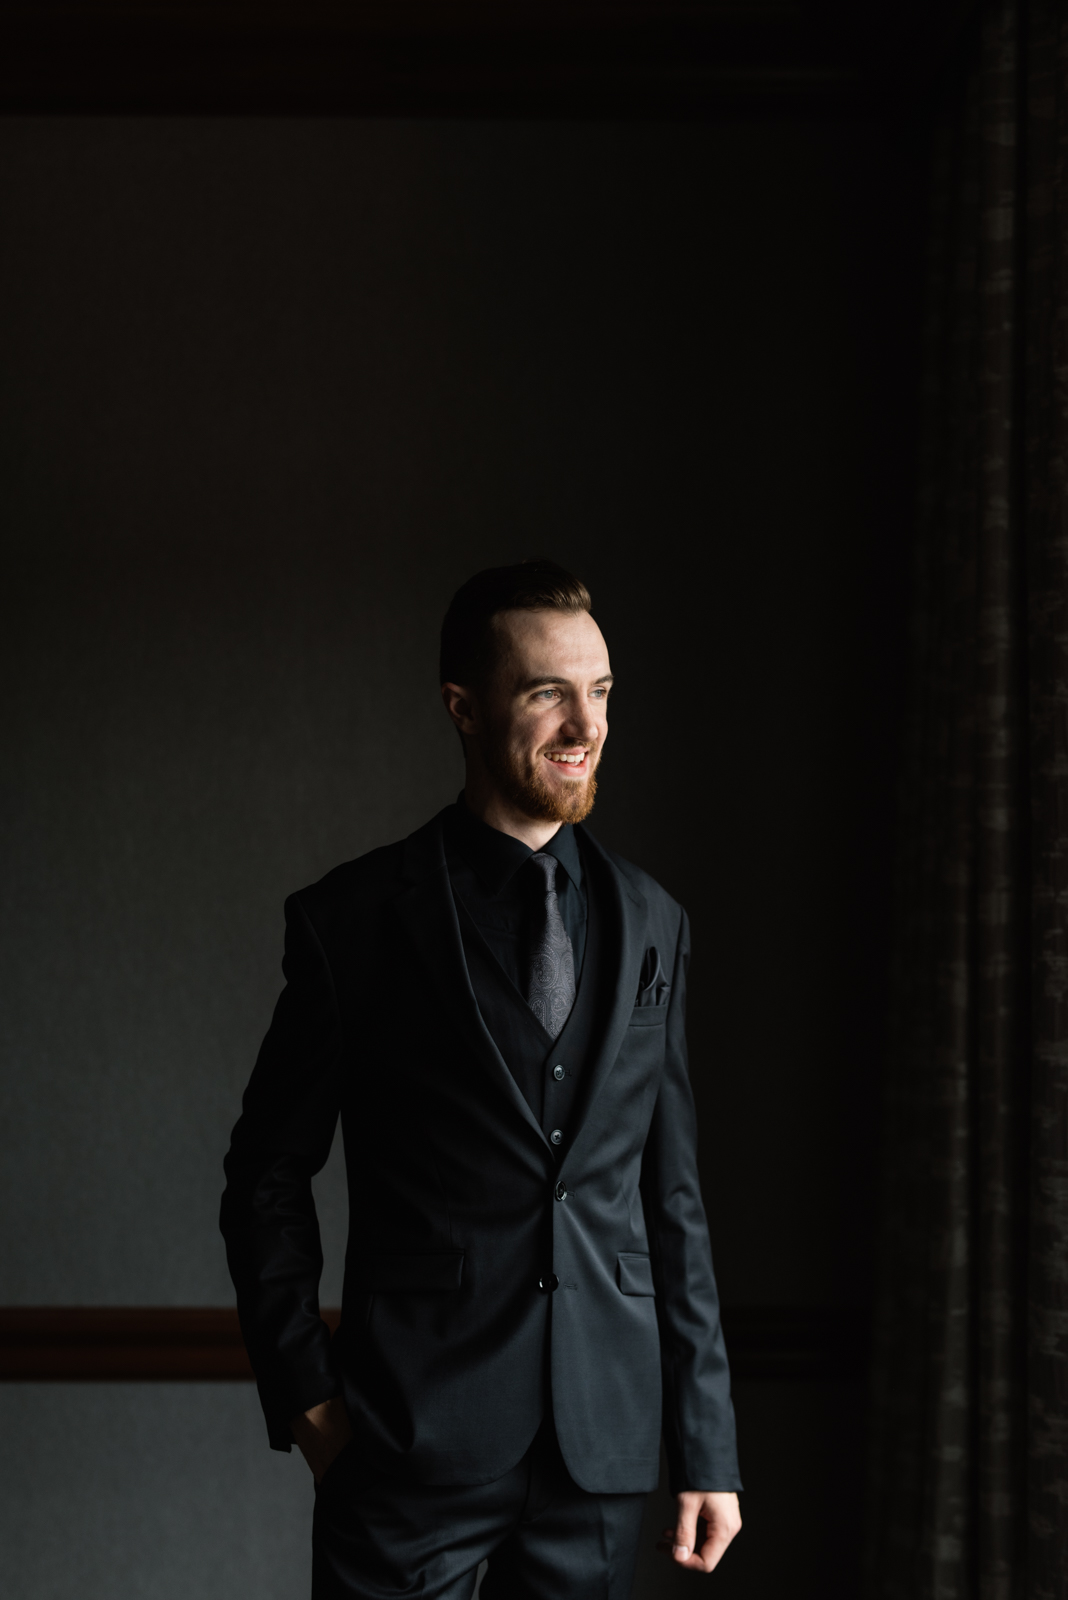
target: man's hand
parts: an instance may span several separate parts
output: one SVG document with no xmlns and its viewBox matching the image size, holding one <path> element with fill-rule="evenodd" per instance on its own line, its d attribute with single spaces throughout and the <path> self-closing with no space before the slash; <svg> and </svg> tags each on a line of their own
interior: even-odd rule
<svg viewBox="0 0 1068 1600">
<path fill-rule="evenodd" d="M 316 1484 L 320 1482 L 331 1463 L 352 1437 L 352 1429 L 342 1397 L 336 1397 L 292 1418 L 291 1426 L 293 1438 L 312 1471 Z"/>
<path fill-rule="evenodd" d="M 675 1528 L 666 1529 L 658 1549 L 671 1554 L 675 1564 L 696 1572 L 711 1572 L 718 1564 L 729 1544 L 741 1528 L 742 1522 L 737 1494 L 730 1492 L 682 1492 L 677 1497 L 679 1511 Z M 697 1548 L 699 1517 L 707 1523 L 705 1541 Z"/>
</svg>

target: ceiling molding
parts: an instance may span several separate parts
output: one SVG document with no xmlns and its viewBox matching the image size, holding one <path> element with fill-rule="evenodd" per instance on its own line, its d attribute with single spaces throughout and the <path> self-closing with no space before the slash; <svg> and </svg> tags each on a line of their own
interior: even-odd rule
<svg viewBox="0 0 1068 1600">
<path fill-rule="evenodd" d="M 913 84 L 925 48 L 897 10 L 893 36 L 857 24 L 856 8 L 836 9 L 840 0 L 749 0 L 733 4 L 702 0 L 378 0 L 361 3 L 223 0 L 217 5 L 90 0 L 77 4 L 8 4 L 0 21 L 0 110 L 9 114 L 329 114 L 373 116 L 676 116 L 802 109 L 867 113 Z M 927 16 L 939 14 L 939 0 L 930 0 Z"/>
</svg>

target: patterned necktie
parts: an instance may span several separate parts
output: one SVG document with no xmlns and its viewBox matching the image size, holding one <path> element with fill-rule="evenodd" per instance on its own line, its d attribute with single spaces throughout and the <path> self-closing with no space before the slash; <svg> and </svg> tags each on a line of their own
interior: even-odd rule
<svg viewBox="0 0 1068 1600">
<path fill-rule="evenodd" d="M 544 920 L 533 941 L 527 997 L 528 1003 L 541 1024 L 554 1040 L 559 1036 L 574 1004 L 576 989 L 573 948 L 560 914 L 555 883 L 557 859 L 548 853 L 537 853 L 530 857 L 545 879 Z"/>
</svg>

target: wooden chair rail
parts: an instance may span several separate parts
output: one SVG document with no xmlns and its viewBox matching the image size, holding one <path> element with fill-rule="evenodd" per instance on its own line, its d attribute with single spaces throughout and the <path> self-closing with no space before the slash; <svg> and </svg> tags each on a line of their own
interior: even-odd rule
<svg viewBox="0 0 1068 1600">
<path fill-rule="evenodd" d="M 222 1381 L 253 1379 L 235 1311 L 228 1308 L 173 1307 L 0 1307 L 0 1381 Z M 865 1373 L 867 1362 L 867 1316 L 863 1311 L 816 1308 L 744 1308 L 724 1311 L 724 1323 L 734 1376 L 739 1379 L 857 1379 Z M 321 1313 L 332 1330 L 340 1323 L 340 1310 L 328 1308 Z"/>
</svg>

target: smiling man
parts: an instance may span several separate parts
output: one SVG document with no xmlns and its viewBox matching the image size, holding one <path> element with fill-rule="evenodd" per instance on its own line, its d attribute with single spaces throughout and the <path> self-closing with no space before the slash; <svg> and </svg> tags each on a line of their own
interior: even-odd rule
<svg viewBox="0 0 1068 1600">
<path fill-rule="evenodd" d="M 707 1229 L 699 1191 L 685 1038 L 686 914 L 648 875 L 598 845 L 581 825 L 593 806 L 613 675 L 585 586 L 553 562 L 539 561 L 480 572 L 455 594 L 441 632 L 441 696 L 465 748 L 466 782 L 459 800 L 406 840 L 348 863 L 286 902 L 285 987 L 257 1061 L 227 1159 L 222 1224 L 244 1332 L 274 1448 L 300 1447 L 316 1479 L 312 1600 L 471 1599 L 480 1562 L 489 1559 L 482 1600 L 628 1600 L 646 1494 L 657 1485 L 662 1435 L 679 1513 L 666 1545 L 678 1566 L 711 1572 L 740 1526 L 734 1423 Z M 351 1208 L 341 1321 L 332 1343 L 317 1308 L 322 1257 L 310 1181 L 326 1160 L 341 1116 Z"/>
</svg>

